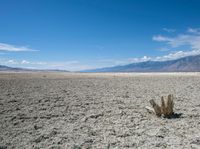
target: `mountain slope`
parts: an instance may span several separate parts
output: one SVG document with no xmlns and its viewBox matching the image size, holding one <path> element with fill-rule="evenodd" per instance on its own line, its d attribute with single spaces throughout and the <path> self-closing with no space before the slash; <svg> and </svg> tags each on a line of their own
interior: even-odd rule
<svg viewBox="0 0 200 149">
<path fill-rule="evenodd" d="M 111 67 L 105 68 L 96 69 L 92 70 L 87 70 L 83 72 L 195 72 L 200 71 L 200 55 L 195 55 L 197 56 L 189 56 L 175 60 L 165 61 L 150 61 L 137 63 L 127 64 L 129 65 Z"/>
</svg>

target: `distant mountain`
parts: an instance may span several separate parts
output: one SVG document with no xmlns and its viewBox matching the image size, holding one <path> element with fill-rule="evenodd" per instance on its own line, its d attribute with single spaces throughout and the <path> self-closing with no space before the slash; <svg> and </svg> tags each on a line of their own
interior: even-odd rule
<svg viewBox="0 0 200 149">
<path fill-rule="evenodd" d="M 128 65 L 119 66 L 103 68 L 91 70 L 87 70 L 83 72 L 199 72 L 200 70 L 200 55 L 195 55 L 197 56 L 189 56 L 174 60 L 164 61 L 149 61 L 137 63 L 128 64 Z"/>
<path fill-rule="evenodd" d="M 0 71 L 19 71 L 17 72 L 22 71 L 27 71 L 31 72 L 32 70 L 32 72 L 36 71 L 40 71 L 53 72 L 68 72 L 70 71 L 55 69 L 34 69 L 20 68 L 9 67 L 4 65 L 0 65 Z"/>
<path fill-rule="evenodd" d="M 26 70 L 21 68 L 17 68 L 9 67 L 4 65 L 0 65 L 0 71 L 19 71 Z"/>
</svg>

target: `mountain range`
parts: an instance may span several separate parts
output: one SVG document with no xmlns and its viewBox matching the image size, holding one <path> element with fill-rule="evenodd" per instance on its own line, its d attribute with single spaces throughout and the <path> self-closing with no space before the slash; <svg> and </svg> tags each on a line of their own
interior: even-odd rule
<svg viewBox="0 0 200 149">
<path fill-rule="evenodd" d="M 83 72 L 200 72 L 200 55 L 196 55 L 194 56 L 189 56 L 181 58 L 175 60 L 159 61 L 148 61 L 136 63 L 130 63 L 132 64 L 118 66 L 102 68 L 96 69 L 80 71 Z M 34 69 L 18 68 L 10 67 L 2 65 L 0 65 L 0 71 L 52 71 L 65 72 L 69 72 L 65 70 L 49 70 L 51 69 L 45 70 L 47 69 L 41 70 Z"/>
<path fill-rule="evenodd" d="M 4 65 L 0 65 L 0 71 L 10 71 L 19 72 L 23 71 L 28 72 L 40 71 L 55 72 L 70 72 L 65 70 L 51 69 L 33 69 L 23 68 L 9 67 Z"/>
<path fill-rule="evenodd" d="M 90 70 L 86 70 L 82 72 L 199 72 L 200 70 L 200 55 L 196 55 L 194 56 L 189 56 L 181 58 L 175 60 L 159 61 L 148 61 L 136 63 L 132 63 L 127 65 L 110 67 L 96 69 Z"/>
<path fill-rule="evenodd" d="M 0 65 L 0 71 L 20 71 L 27 70 L 22 68 L 17 68 L 9 67 L 4 65 Z"/>
</svg>

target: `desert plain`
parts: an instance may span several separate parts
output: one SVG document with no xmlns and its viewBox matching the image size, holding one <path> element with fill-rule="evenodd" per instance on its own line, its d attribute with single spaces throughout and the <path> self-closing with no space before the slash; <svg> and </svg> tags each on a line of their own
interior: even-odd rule
<svg viewBox="0 0 200 149">
<path fill-rule="evenodd" d="M 0 149 L 38 149 L 42 148 L 53 149 L 123 149 L 129 148 L 152 149 L 158 148 L 177 149 L 196 149 L 200 148 L 200 73 L 56 73 L 32 72 L 16 73 L 0 72 Z M 150 106 L 149 100 L 153 99 L 159 103 L 161 96 L 166 96 L 171 93 L 175 96 L 174 103 L 174 112 L 181 116 L 172 119 L 161 118 L 147 112 L 144 106 Z"/>
</svg>

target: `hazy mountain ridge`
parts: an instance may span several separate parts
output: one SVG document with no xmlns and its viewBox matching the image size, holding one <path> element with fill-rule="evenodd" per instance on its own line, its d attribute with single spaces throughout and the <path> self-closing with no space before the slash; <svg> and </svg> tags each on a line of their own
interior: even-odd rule
<svg viewBox="0 0 200 149">
<path fill-rule="evenodd" d="M 117 66 L 104 68 L 89 70 L 83 71 L 86 72 L 196 72 L 200 71 L 200 55 L 195 55 L 197 56 L 189 56 L 181 58 L 175 60 L 161 61 L 149 61 L 137 63 L 127 64 L 129 65 Z"/>
<path fill-rule="evenodd" d="M 20 71 L 25 70 L 27 69 L 19 68 L 9 67 L 4 65 L 0 65 L 0 71 Z"/>
<path fill-rule="evenodd" d="M 110 67 L 96 69 L 80 71 L 83 72 L 200 72 L 200 55 L 195 55 L 197 56 L 189 56 L 181 58 L 175 60 L 161 61 L 149 61 L 136 63 L 132 63 L 127 65 Z M 9 67 L 4 65 L 0 65 L 0 71 L 52 71 L 65 72 L 70 72 L 68 71 L 64 70 L 48 69 L 42 69 L 44 70 L 35 69 L 19 68 Z"/>
<path fill-rule="evenodd" d="M 30 72 L 39 71 L 49 71 L 54 72 L 52 71 L 59 72 L 70 72 L 66 70 L 51 69 L 33 69 L 23 68 L 9 67 L 4 65 L 0 65 L 0 71 L 26 71 Z"/>
</svg>

